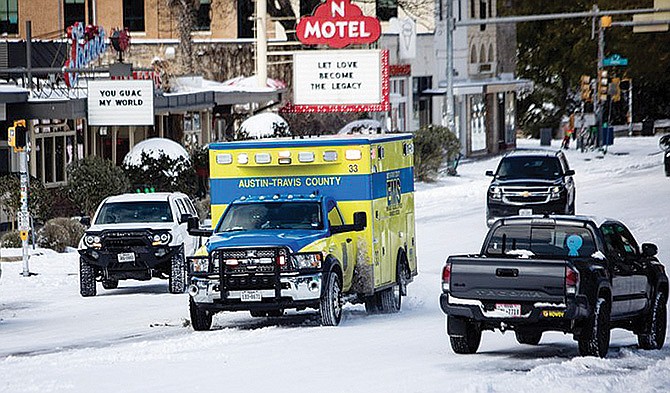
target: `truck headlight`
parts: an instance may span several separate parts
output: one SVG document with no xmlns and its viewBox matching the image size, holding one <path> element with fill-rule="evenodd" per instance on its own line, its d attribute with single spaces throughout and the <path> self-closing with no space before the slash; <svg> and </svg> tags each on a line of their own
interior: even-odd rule
<svg viewBox="0 0 670 393">
<path fill-rule="evenodd" d="M 157 233 L 152 236 L 152 245 L 155 246 L 162 245 L 166 245 L 170 243 L 171 239 L 171 234 L 169 233 Z"/>
<path fill-rule="evenodd" d="M 489 189 L 489 195 L 491 199 L 500 200 L 502 199 L 502 189 L 499 187 L 495 186 L 491 186 Z"/>
<path fill-rule="evenodd" d="M 322 254 L 320 253 L 302 253 L 298 254 L 294 254 L 292 257 L 294 265 L 297 269 L 314 268 L 318 269 L 321 268 Z"/>
<path fill-rule="evenodd" d="M 551 188 L 551 193 L 550 198 L 551 200 L 555 200 L 559 199 L 563 190 L 563 187 L 559 186 L 555 186 Z"/>
<path fill-rule="evenodd" d="M 100 248 L 101 246 L 101 239 L 99 236 L 95 235 L 85 235 L 84 239 L 84 243 L 87 247 L 92 248 Z"/>
</svg>

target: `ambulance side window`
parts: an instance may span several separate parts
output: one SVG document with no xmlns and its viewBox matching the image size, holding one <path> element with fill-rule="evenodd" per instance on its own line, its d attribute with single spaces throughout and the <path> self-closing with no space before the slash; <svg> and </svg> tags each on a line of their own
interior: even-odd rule
<svg viewBox="0 0 670 393">
<path fill-rule="evenodd" d="M 342 225 L 344 224 L 340 213 L 338 208 L 336 204 L 331 202 L 328 206 L 328 217 L 329 225 L 332 226 L 337 226 Z"/>
</svg>

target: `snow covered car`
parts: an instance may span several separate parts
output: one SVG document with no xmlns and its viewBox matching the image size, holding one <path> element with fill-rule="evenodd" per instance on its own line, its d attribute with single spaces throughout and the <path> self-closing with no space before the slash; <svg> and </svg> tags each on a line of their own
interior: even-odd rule
<svg viewBox="0 0 670 393">
<path fill-rule="evenodd" d="M 101 203 L 96 212 L 91 225 L 82 238 L 79 245 L 80 261 L 80 294 L 85 297 L 96 295 L 96 281 L 100 281 L 105 289 L 117 288 L 119 280 L 131 279 L 140 280 L 149 280 L 154 277 L 169 279 L 169 292 L 174 293 L 183 293 L 186 287 L 186 274 L 185 257 L 193 255 L 198 244 L 198 239 L 188 234 L 187 225 L 188 218 L 197 217 L 196 209 L 187 195 L 180 193 L 133 193 L 108 197 Z"/>
</svg>

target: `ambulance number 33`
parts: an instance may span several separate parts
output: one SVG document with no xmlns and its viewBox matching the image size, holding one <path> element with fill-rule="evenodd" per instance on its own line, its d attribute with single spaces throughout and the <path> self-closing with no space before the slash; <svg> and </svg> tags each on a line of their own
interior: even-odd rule
<svg viewBox="0 0 670 393">
<path fill-rule="evenodd" d="M 357 173 L 358 171 L 358 165 L 356 164 L 350 164 L 349 167 L 349 172 L 352 173 Z"/>
</svg>

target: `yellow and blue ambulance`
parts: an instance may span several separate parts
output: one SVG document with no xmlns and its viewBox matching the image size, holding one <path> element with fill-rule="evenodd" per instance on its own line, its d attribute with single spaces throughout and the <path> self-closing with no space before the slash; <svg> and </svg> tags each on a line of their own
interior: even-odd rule
<svg viewBox="0 0 670 393">
<path fill-rule="evenodd" d="M 211 235 L 198 256 L 190 259 L 189 287 L 191 320 L 195 330 L 208 330 L 211 326 L 213 314 L 220 311 L 250 311 L 252 316 L 281 316 L 286 309 L 318 309 L 323 325 L 339 325 L 344 302 L 363 303 L 368 312 L 397 313 L 407 292 L 407 285 L 417 273 L 414 212 L 413 143 L 411 134 L 381 134 L 312 137 L 303 139 L 276 139 L 215 143 L 209 146 L 212 223 Z"/>
</svg>

